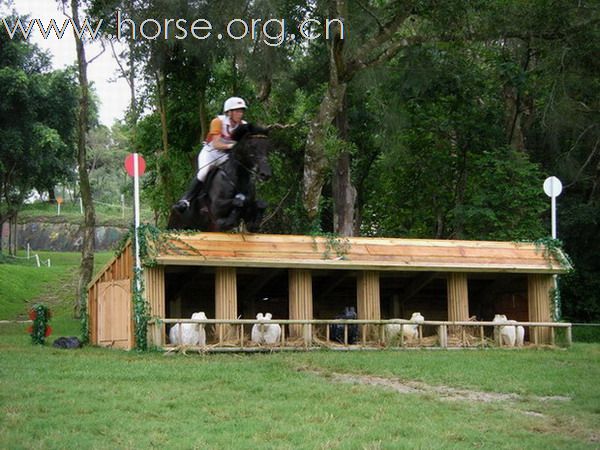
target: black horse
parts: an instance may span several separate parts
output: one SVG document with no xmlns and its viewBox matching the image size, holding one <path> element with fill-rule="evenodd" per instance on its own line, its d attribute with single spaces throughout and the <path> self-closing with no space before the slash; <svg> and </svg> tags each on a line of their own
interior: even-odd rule
<svg viewBox="0 0 600 450">
<path fill-rule="evenodd" d="M 347 340 L 347 344 L 355 344 L 358 340 L 358 325 L 354 324 L 350 325 L 338 324 L 330 324 L 330 338 L 334 341 L 344 344 L 344 329 L 347 325 L 348 329 Z M 346 307 L 343 313 L 334 318 L 337 319 L 353 320 L 357 319 L 357 314 L 354 307 Z"/>
<path fill-rule="evenodd" d="M 190 202 L 190 207 L 183 213 L 172 209 L 168 224 L 168 229 L 212 231 L 226 231 L 235 228 L 243 220 L 248 230 L 252 232 L 258 231 L 267 203 L 256 198 L 254 179 L 265 181 L 271 177 L 271 170 L 267 158 L 270 143 L 267 129 L 251 124 L 242 124 L 233 132 L 232 137 L 237 143 L 229 152 L 229 159 L 220 166 L 212 168 L 205 182 L 206 190 Z"/>
</svg>

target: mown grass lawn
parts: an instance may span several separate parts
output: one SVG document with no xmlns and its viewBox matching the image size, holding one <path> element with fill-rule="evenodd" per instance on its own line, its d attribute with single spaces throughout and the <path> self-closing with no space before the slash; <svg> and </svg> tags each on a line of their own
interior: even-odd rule
<svg viewBox="0 0 600 450">
<path fill-rule="evenodd" d="M 600 344 L 576 344 L 569 350 L 519 350 L 334 352 L 239 355 L 165 355 L 158 353 L 138 353 L 87 347 L 78 351 L 32 346 L 23 326 L 7 325 L 0 327 L 0 448 L 228 448 L 360 448 L 598 448 L 600 444 Z M 443 386 L 490 393 L 517 394 L 509 399 L 471 400 L 467 397 L 438 395 L 433 391 L 406 393 L 368 383 L 370 377 L 391 380 L 399 384 L 417 381 L 424 386 Z M 78 330 L 78 323 L 67 317 L 56 318 L 54 338 Z M 341 382 L 338 373 L 360 376 L 355 383 Z"/>
<path fill-rule="evenodd" d="M 59 222 L 66 221 L 72 223 L 83 223 L 83 215 L 80 208 L 79 202 L 67 201 L 61 205 L 61 212 L 59 217 L 57 205 L 46 202 L 37 202 L 25 205 L 19 213 L 19 220 L 24 221 L 30 220 L 59 221 Z M 124 217 L 120 205 L 116 204 L 111 206 L 104 203 L 96 202 L 95 204 L 96 224 L 128 227 L 133 222 L 133 207 L 126 207 Z M 147 209 L 141 209 L 141 218 L 143 221 L 152 222 L 153 218 L 152 211 Z"/>
<path fill-rule="evenodd" d="M 42 301 L 49 306 L 59 322 L 69 318 L 73 310 L 73 302 L 75 298 L 77 276 L 81 254 L 76 252 L 49 252 L 39 251 L 31 252 L 39 254 L 41 260 L 51 260 L 51 267 L 44 266 L 38 268 L 34 258 L 27 260 L 25 251 L 21 251 L 16 255 L 20 257 L 12 262 L 7 258 L 8 263 L 0 264 L 0 320 L 26 320 L 28 307 L 38 301 Z M 100 252 L 95 254 L 95 265 L 97 269 L 103 266 L 114 254 L 113 252 Z M 65 324 L 69 324 L 68 320 Z"/>
</svg>

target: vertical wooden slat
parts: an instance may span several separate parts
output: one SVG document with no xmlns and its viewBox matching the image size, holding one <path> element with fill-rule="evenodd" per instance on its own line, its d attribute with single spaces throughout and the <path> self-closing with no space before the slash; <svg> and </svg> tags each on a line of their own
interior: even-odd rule
<svg viewBox="0 0 600 450">
<path fill-rule="evenodd" d="M 450 273 L 447 278 L 448 310 L 448 321 L 463 321 L 468 320 L 469 316 L 468 301 L 468 294 L 467 273 Z"/>
<path fill-rule="evenodd" d="M 237 319 L 237 284 L 236 269 L 227 267 L 217 267 L 215 273 L 215 319 L 226 319 L 233 320 Z M 226 325 L 219 325 L 219 336 L 223 336 L 228 340 L 236 335 L 236 331 L 233 327 Z"/>
<path fill-rule="evenodd" d="M 292 320 L 313 320 L 313 314 L 312 275 L 309 270 L 290 269 L 288 274 L 289 284 L 289 318 Z M 307 341 L 312 342 L 311 328 L 300 326 L 302 325 L 290 325 L 289 330 L 290 337 L 298 337 L 302 336 Z M 303 336 L 302 334 L 304 329 L 308 334 Z"/>
<path fill-rule="evenodd" d="M 357 277 L 357 314 L 359 320 L 381 320 L 380 301 L 380 287 L 379 272 L 375 271 L 361 271 Z M 366 326 L 367 339 L 377 339 L 379 334 L 376 326 Z"/>
<path fill-rule="evenodd" d="M 392 296 L 392 303 L 391 301 L 392 307 L 392 312 L 391 316 L 394 318 L 400 318 L 401 316 L 401 308 L 400 297 L 397 293 Z"/>
<path fill-rule="evenodd" d="M 149 267 L 145 268 L 143 273 L 144 277 L 144 284 L 145 290 L 144 295 L 150 306 L 150 317 L 164 319 L 165 317 L 165 289 L 164 266 L 159 266 L 155 267 Z M 166 337 L 162 331 L 160 334 L 160 342 L 154 342 L 154 345 L 162 346 L 165 342 Z"/>
<path fill-rule="evenodd" d="M 551 311 L 551 292 L 554 286 L 552 275 L 536 274 L 530 274 L 528 277 L 528 296 L 529 322 L 552 322 Z M 550 336 L 550 331 L 548 327 L 532 327 L 529 332 L 534 334 L 534 341 L 538 344 L 549 344 L 551 339 Z"/>
<path fill-rule="evenodd" d="M 467 273 L 449 273 L 447 277 L 447 291 L 448 321 L 465 321 L 469 319 L 468 288 Z M 449 328 L 450 334 L 458 334 L 462 328 L 454 326 Z"/>
<path fill-rule="evenodd" d="M 91 286 L 88 292 L 88 303 L 87 307 L 88 317 L 88 327 L 90 343 L 93 345 L 98 345 L 97 332 L 97 293 L 98 281 L 92 286 Z"/>
<path fill-rule="evenodd" d="M 484 327 L 482 326 L 480 326 L 480 330 L 481 346 L 484 347 L 485 345 L 485 340 Z"/>
<path fill-rule="evenodd" d="M 404 331 L 404 326 L 402 323 L 400 326 L 400 343 L 401 347 L 403 347 L 405 346 Z"/>
</svg>

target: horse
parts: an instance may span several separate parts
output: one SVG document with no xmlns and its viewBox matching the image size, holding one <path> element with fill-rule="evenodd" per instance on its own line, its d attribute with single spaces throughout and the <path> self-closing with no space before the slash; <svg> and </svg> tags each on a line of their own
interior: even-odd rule
<svg viewBox="0 0 600 450">
<path fill-rule="evenodd" d="M 172 209 L 167 228 L 177 230 L 227 231 L 237 227 L 243 219 L 248 231 L 253 232 L 258 231 L 267 206 L 266 202 L 256 198 L 254 177 L 262 182 L 268 180 L 272 174 L 267 158 L 270 142 L 267 129 L 251 124 L 241 124 L 232 134 L 232 139 L 237 142 L 229 152 L 229 159 L 221 165 L 212 168 L 207 177 L 204 192 L 190 202 L 190 207 L 182 213 Z"/>
<path fill-rule="evenodd" d="M 334 341 L 344 344 L 344 329 L 347 325 L 348 329 L 347 340 L 347 344 L 351 345 L 358 342 L 358 325 L 354 324 L 350 325 L 338 324 L 330 324 L 330 338 Z M 336 316 L 335 319 L 353 320 L 357 319 L 357 315 L 354 307 L 345 307 L 344 312 L 341 314 Z"/>
</svg>

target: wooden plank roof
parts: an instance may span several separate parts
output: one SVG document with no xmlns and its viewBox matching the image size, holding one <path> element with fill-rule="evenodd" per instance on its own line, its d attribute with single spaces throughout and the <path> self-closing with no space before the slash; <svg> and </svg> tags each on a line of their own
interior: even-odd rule
<svg viewBox="0 0 600 450">
<path fill-rule="evenodd" d="M 333 238 L 314 236 L 217 233 L 172 233 L 163 235 L 159 244 L 155 246 L 151 256 L 159 265 L 188 265 L 278 268 L 333 269 L 399 271 L 503 272 L 516 273 L 560 273 L 569 270 L 568 263 L 547 252 L 544 247 L 529 243 L 485 241 L 411 239 L 350 237 L 346 238 Z"/>
</svg>

